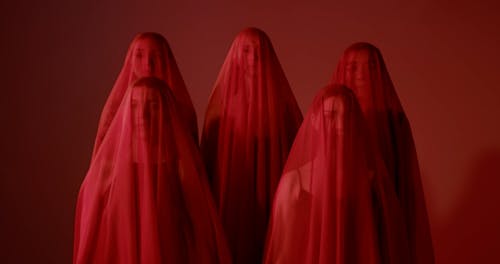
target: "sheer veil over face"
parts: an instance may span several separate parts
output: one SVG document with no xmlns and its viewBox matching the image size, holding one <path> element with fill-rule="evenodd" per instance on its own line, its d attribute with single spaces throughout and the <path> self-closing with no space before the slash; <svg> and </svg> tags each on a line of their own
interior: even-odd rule
<svg viewBox="0 0 500 264">
<path fill-rule="evenodd" d="M 416 152 L 410 125 L 390 77 L 380 50 L 371 44 L 367 43 L 355 43 L 346 49 L 339 62 L 333 75 L 332 83 L 346 85 L 354 91 L 359 101 L 366 120 L 370 139 L 374 144 L 376 151 L 388 172 L 403 210 L 407 227 L 407 234 L 410 245 L 411 263 L 434 263 L 434 256 L 429 224 Z"/>
<path fill-rule="evenodd" d="M 90 167 L 80 189 L 76 210 L 75 223 L 74 263 L 230 263 L 230 256 L 210 192 L 202 160 L 195 142 L 189 133 L 175 98 L 165 82 L 156 78 L 148 77 L 139 79 L 127 90 L 112 122 L 100 146 L 91 162 Z"/>
<path fill-rule="evenodd" d="M 260 263 L 271 203 L 283 166 L 297 130 L 303 117 L 268 36 L 261 30 L 254 28 L 248 28 L 239 33 L 232 44 L 212 90 L 205 116 L 201 147 L 219 212 L 228 237 L 235 262 L 240 263 Z"/>
<path fill-rule="evenodd" d="M 133 129 L 132 128 L 133 134 L 131 135 L 135 138 L 134 151 L 135 161 L 142 163 L 145 161 L 145 150 L 153 148 L 159 144 L 158 139 L 160 120 L 158 108 L 160 105 L 160 97 L 154 94 L 156 91 L 144 86 L 138 86 L 133 89 L 131 97 L 131 105 Z M 151 153 L 148 153 L 149 157 L 148 158 L 154 159 L 155 150 Z"/>
<path fill-rule="evenodd" d="M 131 80 L 135 80 L 139 78 L 146 77 L 155 77 L 161 79 L 165 79 L 164 74 L 166 65 L 163 59 L 161 59 L 165 57 L 165 51 L 159 43 L 151 38 L 141 38 L 136 41 L 132 56 L 132 71 Z"/>
<path fill-rule="evenodd" d="M 358 264 L 375 263 L 406 263 L 405 238 L 399 236 L 404 227 L 394 191 L 386 175 L 375 173 L 375 159 L 368 141 L 362 112 L 354 94 L 347 87 L 331 85 L 321 90 L 315 98 L 296 137 L 280 181 L 276 194 L 267 238 L 265 263 L 285 263 L 289 264 L 320 263 Z"/>
<path fill-rule="evenodd" d="M 180 111 L 186 121 L 191 135 L 197 142 L 198 138 L 198 132 L 196 114 L 191 99 L 179 70 L 172 52 L 168 43 L 164 37 L 157 33 L 148 32 L 138 34 L 131 43 L 124 62 L 122 69 L 111 90 L 101 114 L 94 146 L 93 157 L 96 154 L 105 136 L 128 87 L 137 80 L 142 77 L 155 77 L 166 82 L 172 91 L 174 96 L 178 102 Z"/>
<path fill-rule="evenodd" d="M 375 63 L 367 50 L 361 50 L 358 52 L 353 52 L 348 55 L 346 70 L 346 79 L 347 85 L 353 89 L 357 95 L 358 99 L 365 108 L 369 109 L 373 108 L 373 103 L 370 99 L 372 98 L 370 83 L 371 78 L 370 74 L 374 72 L 375 68 Z"/>
</svg>

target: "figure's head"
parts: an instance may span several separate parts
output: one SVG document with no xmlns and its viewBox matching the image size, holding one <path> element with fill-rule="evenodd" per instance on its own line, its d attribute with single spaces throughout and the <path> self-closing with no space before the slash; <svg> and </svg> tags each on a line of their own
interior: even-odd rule
<svg viewBox="0 0 500 264">
<path fill-rule="evenodd" d="M 317 99 L 314 106 L 312 116 L 312 124 L 315 130 L 319 130 L 321 129 L 329 135 L 335 132 L 338 135 L 344 133 L 345 125 L 349 121 L 346 115 L 350 107 L 350 103 L 349 94 L 351 94 L 350 90 L 342 86 L 336 86 L 328 89 Z"/>
<path fill-rule="evenodd" d="M 346 78 L 347 82 L 353 89 L 360 90 L 368 89 L 370 84 L 370 75 L 373 71 L 373 61 L 370 57 L 369 51 L 366 50 L 350 51 L 347 56 L 346 73 Z"/>
<path fill-rule="evenodd" d="M 132 48 L 131 61 L 132 73 L 134 77 L 133 81 L 145 77 L 155 77 L 163 80 L 166 64 L 165 60 L 166 56 L 166 48 L 168 45 L 164 37 L 156 33 L 142 33 L 135 38 Z"/>
<path fill-rule="evenodd" d="M 344 118 L 345 108 L 345 101 L 340 98 L 334 97 L 332 96 L 324 99 L 323 108 L 323 115 L 325 119 L 325 128 L 329 131 L 334 131 L 338 134 L 342 134 L 344 130 L 344 124 L 345 116 Z"/>
<path fill-rule="evenodd" d="M 134 135 L 137 140 L 145 142 L 149 144 L 155 144 L 159 136 L 158 134 L 162 120 L 161 112 L 163 96 L 162 91 L 166 91 L 168 88 L 163 81 L 153 77 L 147 77 L 140 79 L 133 84 L 131 92 L 131 111 Z"/>
<path fill-rule="evenodd" d="M 369 92 L 372 78 L 371 76 L 374 74 L 375 68 L 375 59 L 373 55 L 372 56 L 371 46 L 366 45 L 352 46 L 346 51 L 345 55 L 345 84 L 353 90 L 357 94 L 364 94 Z"/>
<path fill-rule="evenodd" d="M 240 32 L 236 38 L 235 43 L 237 44 L 236 57 L 245 73 L 249 77 L 254 77 L 257 73 L 257 69 L 258 63 L 261 58 L 262 46 L 265 41 L 269 41 L 267 36 L 262 30 L 255 28 L 247 28 Z"/>
<path fill-rule="evenodd" d="M 383 64 L 382 58 L 379 49 L 369 43 L 359 42 L 361 43 L 356 43 L 347 48 L 343 55 L 341 65 L 340 64 L 343 76 L 337 76 L 338 78 L 343 79 L 342 85 L 343 84 L 352 89 L 360 103 L 360 104 L 364 109 L 371 108 L 373 101 L 374 89 L 376 89 L 376 83 L 381 81 L 381 68 Z"/>
</svg>

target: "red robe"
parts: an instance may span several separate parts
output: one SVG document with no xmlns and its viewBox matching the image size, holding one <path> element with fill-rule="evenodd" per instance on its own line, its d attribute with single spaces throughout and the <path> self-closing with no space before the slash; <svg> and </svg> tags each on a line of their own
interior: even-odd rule
<svg viewBox="0 0 500 264">
<path fill-rule="evenodd" d="M 339 62 L 332 78 L 333 83 L 345 85 L 353 90 L 359 101 L 367 122 L 368 129 L 371 139 L 375 144 L 376 151 L 387 169 L 399 200 L 404 216 L 410 253 L 410 263 L 421 264 L 434 264 L 434 257 L 432 241 L 428 217 L 415 146 L 410 125 L 396 92 L 383 59 L 382 55 L 378 48 L 368 43 L 355 43 L 346 49 Z"/>
<path fill-rule="evenodd" d="M 102 142 L 91 162 L 90 167 L 81 186 L 77 203 L 75 222 L 74 254 L 73 263 L 77 264 L 144 263 L 152 264 L 169 263 L 230 263 L 230 255 L 206 178 L 205 169 L 199 151 L 184 122 L 176 101 L 166 84 L 161 80 L 153 78 L 144 78 L 127 90 Z"/>
<path fill-rule="evenodd" d="M 331 263 L 342 264 L 368 264 L 407 263 L 408 255 L 405 237 L 401 235 L 404 230 L 404 223 L 394 189 L 383 168 L 378 168 L 377 159 L 368 140 L 365 124 L 359 105 L 352 91 L 342 86 L 326 86 L 315 98 L 296 137 L 277 190 L 273 206 L 272 217 L 269 227 L 264 263 L 303 264 Z"/>
<path fill-rule="evenodd" d="M 258 29 L 248 28 L 239 33 L 231 47 L 216 81 L 209 101 L 200 145 L 207 168 L 213 192 L 235 263 L 257 263 L 261 261 L 269 215 L 274 193 L 290 148 L 297 130 L 302 120 L 302 115 L 267 34 Z"/>
</svg>

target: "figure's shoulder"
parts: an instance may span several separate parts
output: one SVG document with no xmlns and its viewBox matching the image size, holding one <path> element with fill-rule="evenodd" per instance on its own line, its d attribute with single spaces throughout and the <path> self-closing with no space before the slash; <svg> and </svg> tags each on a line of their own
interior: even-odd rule
<svg viewBox="0 0 500 264">
<path fill-rule="evenodd" d="M 292 199 L 296 199 L 300 190 L 300 176 L 298 170 L 294 169 L 286 172 L 281 177 L 277 193 L 276 199 L 278 203 L 286 202 Z"/>
<path fill-rule="evenodd" d="M 296 169 L 291 170 L 287 171 L 282 175 L 279 186 L 278 194 L 276 199 L 283 201 L 295 200 L 299 199 L 299 195 L 304 191 L 309 192 L 309 185 L 310 181 L 309 177 L 311 165 L 310 161 L 304 165 Z"/>
</svg>

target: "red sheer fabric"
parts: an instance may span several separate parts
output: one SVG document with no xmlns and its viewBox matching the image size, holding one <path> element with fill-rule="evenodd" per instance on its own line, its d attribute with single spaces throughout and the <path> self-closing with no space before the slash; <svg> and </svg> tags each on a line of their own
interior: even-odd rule
<svg viewBox="0 0 500 264">
<path fill-rule="evenodd" d="M 369 133 L 376 145 L 377 150 L 387 169 L 394 186 L 403 210 L 406 223 L 411 257 L 411 263 L 418 263 L 425 264 L 434 263 L 434 256 L 429 224 L 415 147 L 409 122 L 401 105 L 379 49 L 368 43 L 355 43 L 346 50 L 341 58 L 331 82 L 345 85 L 353 90 L 359 101 L 368 125 Z"/>
<path fill-rule="evenodd" d="M 296 137 L 276 193 L 267 239 L 265 263 L 309 264 L 316 263 L 360 264 L 375 263 L 407 263 L 408 254 L 405 237 L 400 235 L 404 229 L 404 223 L 394 189 L 382 168 L 376 168 L 378 165 L 368 143 L 364 120 L 358 103 L 352 91 L 342 86 L 327 86 L 317 95 Z"/>
<path fill-rule="evenodd" d="M 249 27 L 238 34 L 231 47 L 214 86 L 207 109 L 201 142 L 201 148 L 207 167 L 212 189 L 235 262 L 240 263 L 259 263 L 261 260 L 270 209 L 274 193 L 291 145 L 302 120 L 302 115 L 269 38 L 263 31 Z"/>
<path fill-rule="evenodd" d="M 197 147 L 181 118 L 173 96 L 164 82 L 153 78 L 143 78 L 127 90 L 102 142 L 93 159 L 87 174 L 81 186 L 78 198 L 75 221 L 74 263 L 212 263 L 230 263 L 230 255 L 216 211 L 206 177 L 204 165 Z"/>
<path fill-rule="evenodd" d="M 179 105 L 180 110 L 194 139 L 198 142 L 198 133 L 196 113 L 187 89 L 167 40 L 159 33 L 146 32 L 138 34 L 133 40 L 129 48 L 122 68 L 109 95 L 102 112 L 99 123 L 94 147 L 93 156 L 95 155 L 105 136 L 128 87 L 139 78 L 144 77 L 155 77 L 164 80 L 171 89 Z"/>
</svg>

